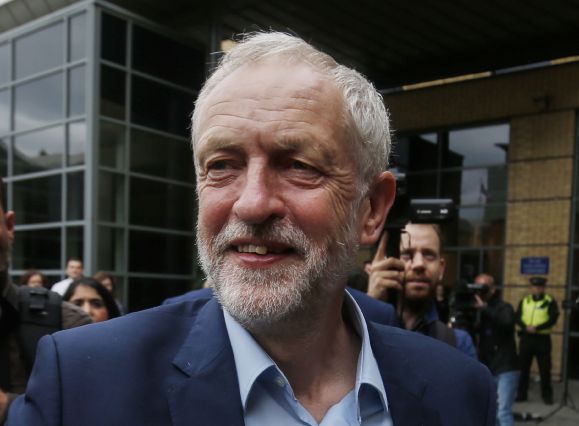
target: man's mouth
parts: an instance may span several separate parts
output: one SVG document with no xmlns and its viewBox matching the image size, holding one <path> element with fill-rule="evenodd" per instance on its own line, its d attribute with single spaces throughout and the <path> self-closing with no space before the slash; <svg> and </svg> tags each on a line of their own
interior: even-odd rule
<svg viewBox="0 0 579 426">
<path fill-rule="evenodd" d="M 236 251 L 240 253 L 248 253 L 261 255 L 274 254 L 283 254 L 290 253 L 294 251 L 290 247 L 276 246 L 272 246 L 249 244 L 241 244 L 233 246 Z"/>
</svg>

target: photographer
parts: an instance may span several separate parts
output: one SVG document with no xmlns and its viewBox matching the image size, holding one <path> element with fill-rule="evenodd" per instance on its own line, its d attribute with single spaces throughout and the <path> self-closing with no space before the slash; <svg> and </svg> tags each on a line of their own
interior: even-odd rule
<svg viewBox="0 0 579 426">
<path fill-rule="evenodd" d="M 465 330 L 452 329 L 438 319 L 434 301 L 436 285 L 441 282 L 444 274 L 445 262 L 441 255 L 442 242 L 440 228 L 433 224 L 419 224 L 409 223 L 405 227 L 401 236 L 400 249 L 400 259 L 386 256 L 387 232 L 382 236 L 373 262 L 369 280 L 368 295 L 385 302 L 392 303 L 392 295 L 397 294 L 397 308 L 400 326 L 408 330 L 415 331 L 445 342 L 455 347 L 470 357 L 476 358 L 476 352 L 471 338 Z"/>
<path fill-rule="evenodd" d="M 512 408 L 517 390 L 520 373 L 515 341 L 515 313 L 512 305 L 501 300 L 499 292 L 491 275 L 482 273 L 476 277 L 475 283 L 481 286 L 481 290 L 474 295 L 476 308 L 479 312 L 479 320 L 475 327 L 478 337 L 478 353 L 480 361 L 487 366 L 493 375 L 497 386 L 498 405 L 497 420 L 497 425 L 504 426 L 512 426 L 514 422 Z"/>
</svg>

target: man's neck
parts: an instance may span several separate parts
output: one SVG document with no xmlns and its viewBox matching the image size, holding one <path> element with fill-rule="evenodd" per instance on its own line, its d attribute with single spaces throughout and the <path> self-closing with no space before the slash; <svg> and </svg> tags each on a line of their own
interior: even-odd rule
<svg viewBox="0 0 579 426">
<path fill-rule="evenodd" d="M 424 318 L 428 312 L 429 309 L 431 308 L 432 300 L 428 299 L 429 300 L 405 300 L 403 309 L 402 314 L 402 320 L 403 320 L 405 329 L 412 330 L 417 322 Z"/>
<path fill-rule="evenodd" d="M 317 310 L 316 319 L 301 327 L 301 333 L 297 333 L 297 327 L 283 327 L 287 332 L 275 333 L 275 329 L 270 333 L 253 334 L 255 339 L 275 362 L 289 380 L 296 398 L 319 423 L 327 411 L 353 389 L 355 385 L 358 357 L 360 352 L 361 342 L 348 319 L 344 318 L 342 311 L 343 294 L 336 296 L 334 301 L 326 301 L 325 306 L 334 308 Z"/>
</svg>

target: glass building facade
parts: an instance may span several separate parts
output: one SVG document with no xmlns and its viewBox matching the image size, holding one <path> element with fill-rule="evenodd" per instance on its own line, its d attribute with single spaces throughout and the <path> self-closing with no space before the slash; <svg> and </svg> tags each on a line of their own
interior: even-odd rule
<svg viewBox="0 0 579 426">
<path fill-rule="evenodd" d="M 507 123 L 465 128 L 444 130 L 431 133 L 401 135 L 394 141 L 394 153 L 391 160 L 392 165 L 406 176 L 406 191 L 413 198 L 440 198 L 451 199 L 456 209 L 455 218 L 449 223 L 442 226 L 444 241 L 444 256 L 446 261 L 445 284 L 450 288 L 460 281 L 473 282 L 476 275 L 485 272 L 500 278 L 503 274 L 503 266 L 505 239 L 505 221 L 507 206 L 507 174 L 510 127 Z"/>
<path fill-rule="evenodd" d="M 16 239 L 13 250 L 12 268 L 15 279 L 29 268 L 39 269 L 47 274 L 52 282 L 62 279 L 67 258 L 78 257 L 84 260 L 87 275 L 103 269 L 117 277 L 117 294 L 133 311 L 155 305 L 165 297 L 186 291 L 195 285 L 197 276 L 194 248 L 194 209 L 195 201 L 194 172 L 188 134 L 190 113 L 205 72 L 204 50 L 170 36 L 168 32 L 134 16 L 96 4 L 79 4 L 0 35 L 0 171 L 7 185 L 7 207 L 17 213 Z"/>
</svg>

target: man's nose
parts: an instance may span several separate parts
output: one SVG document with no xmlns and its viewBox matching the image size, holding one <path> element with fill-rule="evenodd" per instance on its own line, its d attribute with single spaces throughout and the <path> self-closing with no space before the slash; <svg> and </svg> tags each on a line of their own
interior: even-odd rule
<svg viewBox="0 0 579 426">
<path fill-rule="evenodd" d="M 423 270 L 425 267 L 424 263 L 424 259 L 421 253 L 417 251 L 418 252 L 415 252 L 412 258 L 412 269 L 417 270 Z"/>
<path fill-rule="evenodd" d="M 247 172 L 239 197 L 234 204 L 233 209 L 236 216 L 241 220 L 249 224 L 257 224 L 262 223 L 273 217 L 283 217 L 284 213 L 284 203 L 280 197 L 275 180 L 275 173 L 271 172 L 266 165 L 249 166 Z"/>
</svg>

